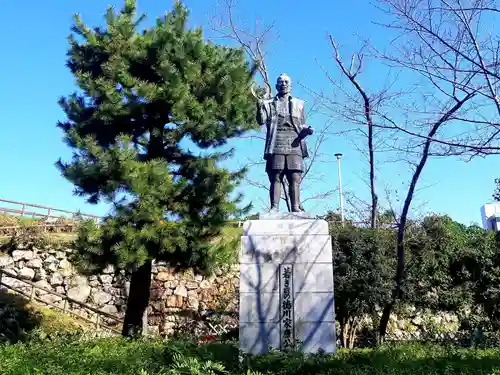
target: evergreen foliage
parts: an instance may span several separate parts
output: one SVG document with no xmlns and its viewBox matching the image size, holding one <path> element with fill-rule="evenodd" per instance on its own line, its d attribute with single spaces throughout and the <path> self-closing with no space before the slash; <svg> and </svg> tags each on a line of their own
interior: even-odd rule
<svg viewBox="0 0 500 375">
<path fill-rule="evenodd" d="M 75 77 L 79 91 L 59 100 L 68 119 L 58 124 L 65 134 L 65 141 L 74 151 L 70 162 L 57 161 L 63 176 L 75 185 L 75 193 L 95 203 L 102 200 L 113 203 L 114 209 L 101 226 L 88 222 L 81 227 L 76 245 L 78 253 L 74 261 L 82 268 L 95 274 L 109 264 L 133 272 L 129 304 L 134 301 L 134 288 L 140 283 L 145 285 L 137 292 L 142 302 L 135 304 L 148 306 L 143 296 L 148 285 L 152 260 L 166 261 L 175 267 L 209 272 L 218 261 L 219 247 L 214 246 L 212 239 L 220 234 L 224 224 L 230 219 L 247 212 L 246 208 L 240 208 L 241 196 L 234 197 L 234 190 L 245 171 L 232 172 L 221 167 L 221 162 L 232 155 L 232 151 L 222 152 L 220 146 L 254 126 L 254 102 L 249 89 L 254 71 L 246 60 L 242 50 L 218 45 L 205 41 L 200 29 L 187 29 L 188 11 L 180 2 L 153 26 L 139 31 L 144 15 L 137 16 L 135 0 L 127 0 L 119 13 L 110 7 L 105 15 L 106 27 L 88 28 L 77 15 L 69 41 L 70 45 L 67 65 Z M 187 150 L 186 143 L 192 143 L 198 152 Z"/>
<path fill-rule="evenodd" d="M 361 228 L 357 228 L 349 223 L 342 225 L 338 224 L 331 226 L 332 239 L 335 289 L 334 288 L 336 318 L 340 325 L 340 339 L 344 347 L 353 347 L 357 332 L 361 325 L 362 318 L 366 316 L 375 316 L 377 309 L 389 300 L 391 291 L 393 270 L 395 269 L 394 245 L 395 241 L 395 234 L 394 230 Z"/>
<path fill-rule="evenodd" d="M 425 310 L 433 312 L 444 311 L 452 312 L 459 317 L 462 330 L 474 330 L 478 328 L 488 331 L 498 331 L 500 327 L 500 293 L 498 288 L 500 277 L 500 234 L 486 230 L 474 225 L 468 226 L 455 222 L 449 216 L 430 215 L 419 221 L 413 221 L 407 228 L 406 252 L 407 256 L 407 277 L 404 284 L 404 293 L 394 311 L 404 316 L 407 306 L 413 306 L 421 311 Z M 373 330 L 377 331 L 378 313 L 390 297 L 396 260 L 395 255 L 396 231 L 392 229 L 380 229 L 360 228 L 353 225 L 347 220 L 342 227 L 336 219 L 330 227 L 334 254 L 335 300 L 336 317 L 340 325 L 340 337 L 344 346 L 352 347 L 358 339 L 363 319 L 368 316 L 373 318 Z M 365 340 L 373 339 L 371 332 L 365 332 Z M 330 217 L 335 218 L 335 214 L 329 213 Z"/>
</svg>

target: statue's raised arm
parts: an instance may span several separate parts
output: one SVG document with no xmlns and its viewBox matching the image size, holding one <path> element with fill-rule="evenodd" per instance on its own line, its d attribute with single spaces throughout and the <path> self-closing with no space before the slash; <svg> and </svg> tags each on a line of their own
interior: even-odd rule
<svg viewBox="0 0 500 375">
<path fill-rule="evenodd" d="M 271 95 L 270 91 L 267 89 L 263 97 L 259 96 L 256 92 L 255 89 L 255 85 L 254 82 L 250 88 L 252 95 L 255 97 L 256 101 L 257 110 L 256 113 L 256 119 L 257 123 L 261 126 L 267 125 L 269 118 L 269 116 L 266 110 L 265 106 L 266 100 L 270 99 Z"/>
</svg>

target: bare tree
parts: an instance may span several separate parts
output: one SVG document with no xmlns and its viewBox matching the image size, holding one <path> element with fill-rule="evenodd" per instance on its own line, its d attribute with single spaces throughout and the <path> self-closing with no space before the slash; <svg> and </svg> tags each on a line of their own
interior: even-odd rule
<svg viewBox="0 0 500 375">
<path fill-rule="evenodd" d="M 378 0 L 382 8 L 395 21 L 385 26 L 398 32 L 398 39 L 393 44 L 394 52 L 378 53 L 379 57 L 389 65 L 415 73 L 427 83 L 425 113 L 419 108 L 411 108 L 412 116 L 417 118 L 417 123 L 400 125 L 395 120 L 383 115 L 389 126 L 412 135 L 418 134 L 416 142 L 420 143 L 421 153 L 417 159 L 400 218 L 397 239 L 397 268 L 394 288 L 391 300 L 384 308 L 379 327 L 380 338 L 383 342 L 390 314 L 394 306 L 403 295 L 405 278 L 405 231 L 408 214 L 417 184 L 430 155 L 483 155 L 498 152 L 500 128 L 498 124 L 500 113 L 498 62 L 500 47 L 498 37 L 486 31 L 485 18 L 498 13 L 493 0 Z"/>
<path fill-rule="evenodd" d="M 350 101 L 329 100 L 329 105 L 342 114 L 349 122 L 367 128 L 368 150 L 370 161 L 370 182 L 373 187 L 374 158 L 373 153 L 373 129 L 383 130 L 387 146 L 409 162 L 413 169 L 409 185 L 399 218 L 396 245 L 397 267 L 391 300 L 384 308 L 379 327 L 380 341 L 384 340 L 390 315 L 396 303 L 404 297 L 405 283 L 405 231 L 413 198 L 424 168 L 431 156 L 444 156 L 465 155 L 469 157 L 498 153 L 500 128 L 498 122 L 500 114 L 498 61 L 500 42 L 490 33 L 485 32 L 485 12 L 490 16 L 498 13 L 492 0 L 379 0 L 378 5 L 394 22 L 382 26 L 396 32 L 388 51 L 381 51 L 369 44 L 371 59 L 384 62 L 386 67 L 403 73 L 412 86 L 403 90 L 397 87 L 390 90 L 385 89 L 370 95 L 370 90 L 364 87 L 359 80 L 364 55 L 355 54 L 348 69 L 342 61 L 336 43 L 330 38 L 336 64 L 357 92 L 358 98 L 347 92 Z M 372 192 L 372 224 L 374 219 L 374 206 L 377 202 Z"/>
<path fill-rule="evenodd" d="M 343 74 L 352 84 L 358 92 L 362 102 L 364 120 L 367 127 L 367 139 L 369 163 L 369 178 L 371 201 L 371 209 L 370 220 L 371 228 L 375 228 L 377 225 L 378 201 L 378 196 L 376 192 L 375 177 L 375 164 L 374 141 L 374 126 L 372 113 L 373 109 L 373 98 L 370 98 L 367 93 L 357 81 L 357 76 L 361 73 L 363 66 L 363 54 L 360 52 L 352 56 L 349 68 L 346 67 L 341 58 L 339 50 L 332 36 L 330 34 L 329 38 L 331 45 L 334 51 L 335 61 Z"/>
</svg>

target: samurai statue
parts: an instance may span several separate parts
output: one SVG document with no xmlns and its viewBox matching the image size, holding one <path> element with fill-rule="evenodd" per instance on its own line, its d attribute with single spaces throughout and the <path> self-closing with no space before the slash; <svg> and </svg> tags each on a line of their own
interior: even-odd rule
<svg viewBox="0 0 500 375">
<path fill-rule="evenodd" d="M 266 162 L 266 170 L 270 183 L 270 212 L 278 212 L 281 195 L 281 184 L 286 176 L 289 187 L 290 208 L 291 212 L 304 212 L 300 198 L 300 187 L 304 166 L 304 159 L 309 156 L 305 138 L 313 133 L 313 129 L 305 124 L 304 101 L 292 97 L 291 93 L 292 81 L 286 74 L 282 74 L 278 77 L 276 85 L 277 93 L 274 97 L 267 99 L 258 98 L 257 107 L 257 123 L 267 129 L 264 153 L 264 158 Z"/>
</svg>

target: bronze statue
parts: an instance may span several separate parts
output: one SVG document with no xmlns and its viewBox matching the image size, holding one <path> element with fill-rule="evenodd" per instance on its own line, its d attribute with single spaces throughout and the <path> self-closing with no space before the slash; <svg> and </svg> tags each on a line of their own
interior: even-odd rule
<svg viewBox="0 0 500 375">
<path fill-rule="evenodd" d="M 272 98 L 258 99 L 257 108 L 257 121 L 261 126 L 265 125 L 267 130 L 264 155 L 266 162 L 266 170 L 270 183 L 270 196 L 271 212 L 278 212 L 281 195 L 281 183 L 286 175 L 289 186 L 290 207 L 292 212 L 304 212 L 303 208 L 300 202 L 300 187 L 302 175 L 304 171 L 304 163 L 303 159 L 309 156 L 305 140 L 306 136 L 313 134 L 313 129 L 305 124 L 304 101 L 291 97 L 291 79 L 285 74 L 281 74 L 278 78 L 276 83 L 277 95 Z"/>
</svg>

